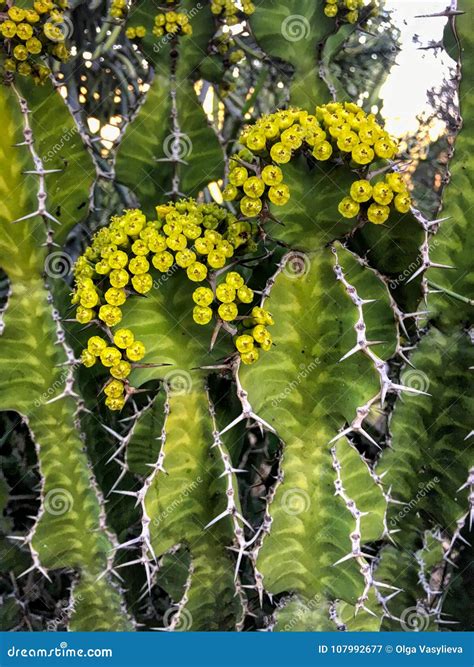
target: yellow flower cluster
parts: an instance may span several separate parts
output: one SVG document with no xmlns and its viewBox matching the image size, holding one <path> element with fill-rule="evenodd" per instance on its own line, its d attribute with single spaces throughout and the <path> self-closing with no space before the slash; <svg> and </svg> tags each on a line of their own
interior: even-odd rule
<svg viewBox="0 0 474 667">
<path fill-rule="evenodd" d="M 325 15 L 329 17 L 337 17 L 352 24 L 356 23 L 359 19 L 360 11 L 365 5 L 364 0 L 325 0 L 326 3 L 324 9 Z M 371 15 L 376 15 L 377 11 L 377 3 L 373 1 Z"/>
<path fill-rule="evenodd" d="M 266 198 L 276 205 L 284 205 L 291 198 L 288 186 L 283 183 L 283 172 L 279 166 L 270 163 L 260 170 L 252 163 L 253 155 L 246 149 L 238 153 L 230 160 L 229 181 L 222 194 L 225 201 L 239 200 L 240 211 L 246 217 L 255 217 L 260 213 L 263 207 L 262 198 Z"/>
<path fill-rule="evenodd" d="M 339 204 L 338 209 L 341 215 L 346 218 L 353 218 L 361 213 L 361 204 L 368 220 L 374 224 L 382 224 L 387 220 L 390 214 L 390 205 L 392 204 L 395 210 L 401 213 L 407 213 L 410 209 L 412 201 L 406 185 L 400 174 L 395 172 L 386 173 L 385 179 L 373 184 L 365 179 L 355 181 L 350 188 L 350 195 L 343 198 Z"/>
<path fill-rule="evenodd" d="M 151 32 L 157 37 L 161 37 L 166 34 L 185 35 L 192 35 L 192 26 L 186 13 L 173 11 L 175 9 L 170 9 L 156 15 L 154 19 L 154 26 Z"/>
<path fill-rule="evenodd" d="M 67 7 L 67 3 L 62 1 L 56 2 L 49 0 L 35 0 L 31 8 L 26 8 L 15 5 L 10 6 L 6 13 L 0 20 L 0 41 L 2 49 L 2 61 L 3 70 L 8 73 L 17 73 L 23 76 L 32 75 L 34 82 L 42 85 L 50 73 L 50 69 L 39 60 L 40 56 L 49 55 L 60 61 L 65 62 L 70 55 L 65 45 L 64 16 L 62 10 Z"/>
<path fill-rule="evenodd" d="M 286 205 L 290 197 L 289 187 L 283 182 L 284 176 L 280 165 L 288 163 L 294 155 L 301 151 L 319 161 L 325 162 L 331 158 L 348 163 L 352 168 L 365 168 L 376 159 L 389 159 L 395 155 L 398 147 L 385 130 L 378 124 L 374 115 L 366 113 L 354 103 L 332 103 L 316 108 L 314 114 L 298 109 L 281 110 L 269 115 L 264 115 L 253 124 L 245 127 L 239 139 L 244 148 L 231 157 L 228 182 L 222 193 L 225 201 L 238 201 L 242 215 L 249 218 L 260 215 L 267 201 L 278 206 Z M 356 207 L 347 207 L 347 217 L 351 217 Z M 403 206 L 400 197 L 394 205 Z"/>
<path fill-rule="evenodd" d="M 311 154 L 317 161 L 325 161 L 334 156 L 352 162 L 355 166 L 366 165 L 378 158 L 389 159 L 396 155 L 397 145 L 389 135 L 377 122 L 374 114 L 367 114 L 354 103 L 334 103 L 316 107 L 314 115 L 300 109 L 281 110 L 273 114 L 262 116 L 255 124 L 244 128 L 239 141 L 254 154 L 278 164 L 284 164 L 290 161 L 295 152 L 301 149 Z"/>
<path fill-rule="evenodd" d="M 83 363 L 90 367 L 98 360 L 109 369 L 113 379 L 106 388 L 107 404 L 113 409 L 121 409 L 129 392 L 127 378 L 133 366 L 145 356 L 145 347 L 128 329 L 110 330 L 122 321 L 122 307 L 129 295 L 145 295 L 153 288 L 155 271 L 166 273 L 175 267 L 183 269 L 191 282 L 200 283 L 193 292 L 193 320 L 200 325 L 207 325 L 214 320 L 233 336 L 237 351 L 245 364 L 255 363 L 260 352 L 272 348 L 272 339 L 267 327 L 274 323 L 270 313 L 259 307 L 251 307 L 255 294 L 237 271 L 227 271 L 229 260 L 236 263 L 236 256 L 256 251 L 260 222 L 269 216 L 268 204 L 285 205 L 290 196 L 280 164 L 286 164 L 298 151 L 321 162 L 333 158 L 360 173 L 360 179 L 353 183 L 349 195 L 339 203 L 339 212 L 346 218 L 357 217 L 363 205 L 368 221 L 381 224 L 388 218 L 391 203 L 401 214 L 409 210 L 411 203 L 405 183 L 399 174 L 391 172 L 373 185 L 367 178 L 369 164 L 378 159 L 383 161 L 396 155 L 397 145 L 371 115 L 351 103 L 332 103 L 316 108 L 314 115 L 302 109 L 281 110 L 265 116 L 243 130 L 240 141 L 244 148 L 230 159 L 229 182 L 223 192 L 224 200 L 239 200 L 240 217 L 213 203 L 199 204 L 191 199 L 156 206 L 156 220 L 148 220 L 140 210 L 130 210 L 112 219 L 110 225 L 97 233 L 90 246 L 78 260 L 75 269 L 76 286 L 71 302 L 77 305 L 76 320 L 85 325 L 95 320 L 107 333 L 112 343 L 98 343 L 98 337 L 92 337 L 83 353 Z"/>
<path fill-rule="evenodd" d="M 146 28 L 142 25 L 132 27 L 128 27 L 125 32 L 127 38 L 132 40 L 133 39 L 140 39 L 145 37 L 147 32 Z"/>
<path fill-rule="evenodd" d="M 163 251 L 154 257 L 153 264 L 159 271 L 166 271 L 175 263 L 185 270 L 189 279 L 194 282 L 201 282 L 206 279 L 209 270 L 222 269 L 233 255 L 237 248 L 247 252 L 253 252 L 256 248 L 254 237 L 257 230 L 257 225 L 239 221 L 235 216 L 216 204 L 197 204 L 192 200 L 156 206 L 158 220 L 165 243 Z"/>
<path fill-rule="evenodd" d="M 110 11 L 111 17 L 117 19 L 123 19 L 128 11 L 128 6 L 126 0 L 112 0 Z"/>
<path fill-rule="evenodd" d="M 128 387 L 128 377 L 132 369 L 131 362 L 139 362 L 145 356 L 145 345 L 140 341 L 136 340 L 133 333 L 130 329 L 120 328 L 113 335 L 112 341 L 108 342 L 100 336 L 93 336 L 89 338 L 87 348 L 81 353 L 81 360 L 85 367 L 90 368 L 98 361 L 110 371 L 111 378 L 104 387 L 104 392 L 107 397 L 105 403 L 112 410 L 121 410 L 126 400 L 124 394 Z"/>
<path fill-rule="evenodd" d="M 239 221 L 235 216 L 216 204 L 198 204 L 192 199 L 156 206 L 157 220 L 148 220 L 140 210 L 130 210 L 112 219 L 109 226 L 98 231 L 90 245 L 75 264 L 75 287 L 71 302 L 76 305 L 76 319 L 81 324 L 98 323 L 107 331 L 113 345 L 96 336 L 89 339 L 87 349 L 82 352 L 82 362 L 89 367 L 98 361 L 110 370 L 112 377 L 124 385 L 120 395 L 107 394 L 107 405 L 112 409 L 122 409 L 125 400 L 128 378 L 134 363 L 142 359 L 146 351 L 142 341 L 136 341 L 129 329 L 109 330 L 120 324 L 122 317 L 121 307 L 132 294 L 146 295 L 152 288 L 155 270 L 163 274 L 175 266 L 185 270 L 190 282 L 201 283 L 209 277 L 209 287 L 200 286 L 195 289 L 192 296 L 194 303 L 193 320 L 200 325 L 208 324 L 214 318 L 225 323 L 236 321 L 234 327 L 239 327 L 248 315 L 244 312 L 239 313 L 239 307 L 245 308 L 254 300 L 254 294 L 237 271 L 229 271 L 222 282 L 218 283 L 219 274 L 210 272 L 223 269 L 235 252 L 246 253 L 257 250 L 255 239 L 257 226 L 246 221 Z M 111 381 L 112 391 L 116 391 L 118 384 Z M 246 357 L 245 363 L 250 363 L 251 355 Z"/>
<path fill-rule="evenodd" d="M 254 298 L 254 292 L 246 285 L 242 276 L 235 271 L 231 271 L 226 275 L 225 280 L 218 285 L 214 290 L 207 287 L 198 287 L 193 293 L 193 299 L 196 305 L 193 310 L 193 318 L 196 323 L 203 325 L 208 324 L 212 319 L 214 313 L 211 307 L 215 303 L 218 317 L 225 322 L 230 322 L 239 318 L 238 306 L 241 304 L 250 304 Z"/>
<path fill-rule="evenodd" d="M 234 0 L 211 0 L 211 4 L 210 8 L 212 13 L 217 16 L 223 17 L 228 25 L 236 25 L 241 20 L 238 13 L 242 13 L 246 15 L 250 15 L 254 13 L 255 9 L 254 3 L 249 0 L 242 0 L 241 6 L 241 10 L 240 10 L 236 1 Z"/>
<path fill-rule="evenodd" d="M 274 320 L 269 312 L 263 308 L 259 307 L 254 307 L 251 312 L 251 317 L 244 319 L 243 323 L 245 328 L 244 332 L 240 335 L 236 337 L 235 342 L 236 347 L 244 364 L 251 364 L 256 362 L 259 357 L 259 350 L 267 351 L 271 349 L 273 342 L 267 327 L 274 324 Z"/>
</svg>

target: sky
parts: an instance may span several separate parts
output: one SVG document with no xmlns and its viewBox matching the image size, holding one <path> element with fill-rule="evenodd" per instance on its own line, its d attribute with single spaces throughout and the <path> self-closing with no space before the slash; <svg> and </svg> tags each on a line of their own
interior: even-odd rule
<svg viewBox="0 0 474 667">
<path fill-rule="evenodd" d="M 451 60 L 442 50 L 424 49 L 419 48 L 442 40 L 443 32 L 446 21 L 446 17 L 428 18 L 416 18 L 420 15 L 442 12 L 448 4 L 448 0 L 386 0 L 384 7 L 391 10 L 394 23 L 401 31 L 401 49 L 397 57 L 396 62 L 380 91 L 380 96 L 383 101 L 381 112 L 385 120 L 387 131 L 396 136 L 402 136 L 407 133 L 414 134 L 418 126 L 417 115 L 429 109 L 426 92 L 431 88 L 441 84 L 447 73 Z M 443 123 L 433 128 L 433 134 L 442 129 Z M 414 35 L 418 35 L 418 41 L 413 41 Z M 437 137 L 432 136 L 432 141 Z"/>
</svg>

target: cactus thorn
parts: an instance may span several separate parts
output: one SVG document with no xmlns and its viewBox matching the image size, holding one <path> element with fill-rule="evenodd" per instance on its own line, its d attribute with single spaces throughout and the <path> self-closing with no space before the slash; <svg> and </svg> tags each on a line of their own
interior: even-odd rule
<svg viewBox="0 0 474 667">
<path fill-rule="evenodd" d="M 137 537 L 112 547 L 111 550 L 118 550 L 128 548 L 128 547 L 141 542 L 142 541 L 142 537 L 141 535 Z"/>
<path fill-rule="evenodd" d="M 119 569 L 137 564 L 143 564 L 143 562 L 141 558 L 139 558 L 125 563 L 121 563 L 121 564 L 115 566 L 115 569 Z"/>
<path fill-rule="evenodd" d="M 407 386 L 391 382 L 390 385 L 390 389 L 400 391 L 406 391 L 406 392 L 415 394 L 420 395 L 431 396 L 431 394 L 427 392 L 420 390 Z"/>
<path fill-rule="evenodd" d="M 453 8 L 446 8 L 444 11 L 436 13 L 430 14 L 418 15 L 414 18 L 427 18 L 436 17 L 434 18 L 443 17 L 448 17 L 457 16 L 465 14 L 464 11 Z"/>
<path fill-rule="evenodd" d="M 449 216 L 441 218 L 426 222 L 426 226 L 429 228 L 433 226 L 441 223 L 449 219 L 450 219 L 451 216 Z"/>
<path fill-rule="evenodd" d="M 28 541 L 26 537 L 25 536 L 21 536 L 9 535 L 5 537 L 10 540 L 14 540 L 19 541 L 24 543 L 22 544 L 27 544 Z"/>
<path fill-rule="evenodd" d="M 227 475 L 232 476 L 232 474 L 237 473 L 247 473 L 248 471 L 244 469 L 232 468 L 232 467 L 226 470 L 225 470 L 219 475 L 219 479 Z"/>
<path fill-rule="evenodd" d="M 379 345 L 384 343 L 386 341 L 365 341 L 362 343 L 358 343 L 339 359 L 338 363 L 342 362 L 354 354 L 371 346 Z"/>
<path fill-rule="evenodd" d="M 181 158 L 180 159 L 177 155 L 176 157 L 170 156 L 172 157 L 158 158 L 153 158 L 154 161 L 158 163 L 178 163 L 187 166 L 189 163 Z M 170 195 L 175 194 L 171 191 L 166 193 L 166 195 Z M 177 194 L 185 197 L 187 195 L 182 195 L 184 194 L 178 192 Z"/>
<path fill-rule="evenodd" d="M 138 499 L 138 492 L 127 491 L 123 490 L 114 490 L 113 493 L 115 494 L 133 497 Z"/>
<path fill-rule="evenodd" d="M 54 173 L 58 173 L 64 171 L 61 169 L 54 169 L 46 170 L 35 169 L 33 170 L 26 170 L 22 172 L 23 174 L 28 175 L 33 175 L 44 176 L 48 174 Z"/>
<path fill-rule="evenodd" d="M 18 576 L 17 578 L 19 579 L 25 576 L 29 573 L 35 570 L 37 570 L 51 583 L 53 582 L 52 581 L 46 570 L 43 567 L 36 563 L 32 565 Z"/>
<path fill-rule="evenodd" d="M 355 615 L 357 615 L 362 608 L 365 612 L 374 617 L 377 618 L 377 614 L 368 608 L 365 604 L 361 603 L 357 603 L 355 609 Z"/>
<path fill-rule="evenodd" d="M 41 215 L 39 211 L 35 211 L 35 212 L 28 214 L 12 221 L 12 223 L 16 223 L 24 221 Z"/>
</svg>

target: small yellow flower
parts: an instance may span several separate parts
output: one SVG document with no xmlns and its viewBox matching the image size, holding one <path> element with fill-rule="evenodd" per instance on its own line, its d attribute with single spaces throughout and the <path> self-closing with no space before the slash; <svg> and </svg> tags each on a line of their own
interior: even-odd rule
<svg viewBox="0 0 474 667">
<path fill-rule="evenodd" d="M 107 385 L 104 388 L 104 393 L 108 396 L 112 398 L 118 398 L 122 396 L 124 392 L 124 383 L 117 379 L 112 379 L 114 380 L 109 381 Z"/>
<path fill-rule="evenodd" d="M 116 346 L 121 349 L 125 349 L 131 345 L 132 345 L 135 339 L 133 332 L 130 329 L 122 328 L 115 332 L 113 339 Z"/>
<path fill-rule="evenodd" d="M 126 350 L 126 355 L 130 361 L 137 362 L 141 360 L 144 356 L 146 351 L 144 344 L 140 341 L 134 341 Z"/>
</svg>

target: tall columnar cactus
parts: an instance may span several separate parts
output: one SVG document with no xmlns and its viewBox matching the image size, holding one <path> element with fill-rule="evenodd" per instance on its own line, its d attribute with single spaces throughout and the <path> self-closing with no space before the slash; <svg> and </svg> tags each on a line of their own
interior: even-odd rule
<svg viewBox="0 0 474 667">
<path fill-rule="evenodd" d="M 105 10 L 111 30 L 91 30 L 98 10 L 78 1 L 66 15 L 52 15 L 62 49 L 50 49 L 51 81 L 36 87 L 11 60 L 13 27 L 1 28 L 5 85 L 0 111 L 3 120 L 0 264 L 4 273 L 0 363 L 0 405 L 17 432 L 22 424 L 33 444 L 37 470 L 30 484 L 38 514 L 25 532 L 15 524 L 14 495 L 7 472 L 0 485 L 6 519 L 1 528 L 0 551 L 13 578 L 0 584 L 9 608 L 2 618 L 6 628 L 39 627 L 28 610 L 25 576 L 65 605 L 48 622 L 75 630 L 347 630 L 411 629 L 416 620 L 433 630 L 446 620 L 442 606 L 458 614 L 449 591 L 460 587 L 452 568 L 463 559 L 472 508 L 468 378 L 472 345 L 469 316 L 467 215 L 470 97 L 460 84 L 463 125 L 456 142 L 441 220 L 428 221 L 413 205 L 394 142 L 378 119 L 355 104 L 340 72 L 348 39 L 377 19 L 378 8 L 357 3 L 272 2 L 263 4 L 172 2 L 161 12 L 145 0 L 132 7 L 114 0 Z M 464 19 L 448 12 L 447 38 L 459 37 L 457 60 L 470 44 Z M 277 78 L 292 78 L 285 110 L 272 108 Z M 90 118 L 118 132 L 101 144 Z M 30 53 L 31 71 L 39 78 L 38 54 Z M 378 68 L 370 93 L 373 101 L 381 82 Z M 98 73 L 98 62 L 106 62 L 111 70 Z"/>
<path fill-rule="evenodd" d="M 472 242 L 467 229 L 469 210 L 467 165 L 470 157 L 469 147 L 471 142 L 469 131 L 472 115 L 472 100 L 461 77 L 461 67 L 469 67 L 469 48 L 472 41 L 464 17 L 455 21 L 451 16 L 446 31 L 446 41 L 458 65 L 459 88 L 462 128 L 456 141 L 450 167 L 450 182 L 445 192 L 440 227 L 431 246 L 430 226 L 421 248 L 423 260 L 425 297 L 428 313 L 420 343 L 410 359 L 413 369 L 408 368 L 403 372 L 417 386 L 430 394 L 421 400 L 419 396 L 409 397 L 404 404 L 395 407 L 391 422 L 392 448 L 381 460 L 377 469 L 384 470 L 384 481 L 394 488 L 396 478 L 398 500 L 409 505 L 392 505 L 388 524 L 395 526 L 394 540 L 399 549 L 407 545 L 414 549 L 422 529 L 429 529 L 439 545 L 437 562 L 433 561 L 430 566 L 448 577 L 453 558 L 466 543 L 466 535 L 472 525 L 472 459 L 469 385 L 472 349 L 471 309 L 473 301 L 469 297 L 468 253 Z M 451 617 L 443 617 L 443 587 L 431 591 L 429 582 L 424 588 L 424 594 L 411 595 L 412 603 L 426 626 L 433 622 L 453 621 Z M 410 559 L 400 577 L 399 586 L 405 588 L 404 579 L 418 573 L 418 581 L 423 584 L 418 559 Z M 382 554 L 380 569 L 383 573 L 394 547 L 388 547 L 387 557 Z M 416 512 L 405 511 L 414 498 L 416 502 Z M 417 484 L 414 483 L 413 469 L 418 471 Z M 449 270 L 442 270 L 442 265 L 449 265 Z"/>
<path fill-rule="evenodd" d="M 131 625 L 122 607 L 119 589 L 110 582 L 112 537 L 106 529 L 103 504 L 85 453 L 76 422 L 80 408 L 74 382 L 75 355 L 66 340 L 61 317 L 55 306 L 48 281 L 55 278 L 55 264 L 65 259 L 52 248 L 52 226 L 58 222 L 47 196 L 47 180 L 51 174 L 37 150 L 42 142 L 36 142 L 26 97 L 12 84 L 3 99 L 2 115 L 4 122 L 2 154 L 9 169 L 4 175 L 3 215 L 5 222 L 2 235 L 2 266 L 8 277 L 10 290 L 4 321 L 2 340 L 2 379 L 0 391 L 2 409 L 16 411 L 19 420 L 27 424 L 36 445 L 39 467 L 42 478 L 39 513 L 33 529 L 22 539 L 31 552 L 31 566 L 48 579 L 48 569 L 67 568 L 81 575 L 71 589 L 71 627 L 79 629 L 110 629 L 112 613 L 123 630 Z M 87 198 L 87 186 L 79 190 L 85 176 L 79 170 L 72 199 Z M 62 213 L 68 225 L 68 206 L 70 202 L 66 198 Z M 104 599 L 97 598 L 98 586 Z M 55 104 L 63 104 L 58 97 Z"/>
</svg>

